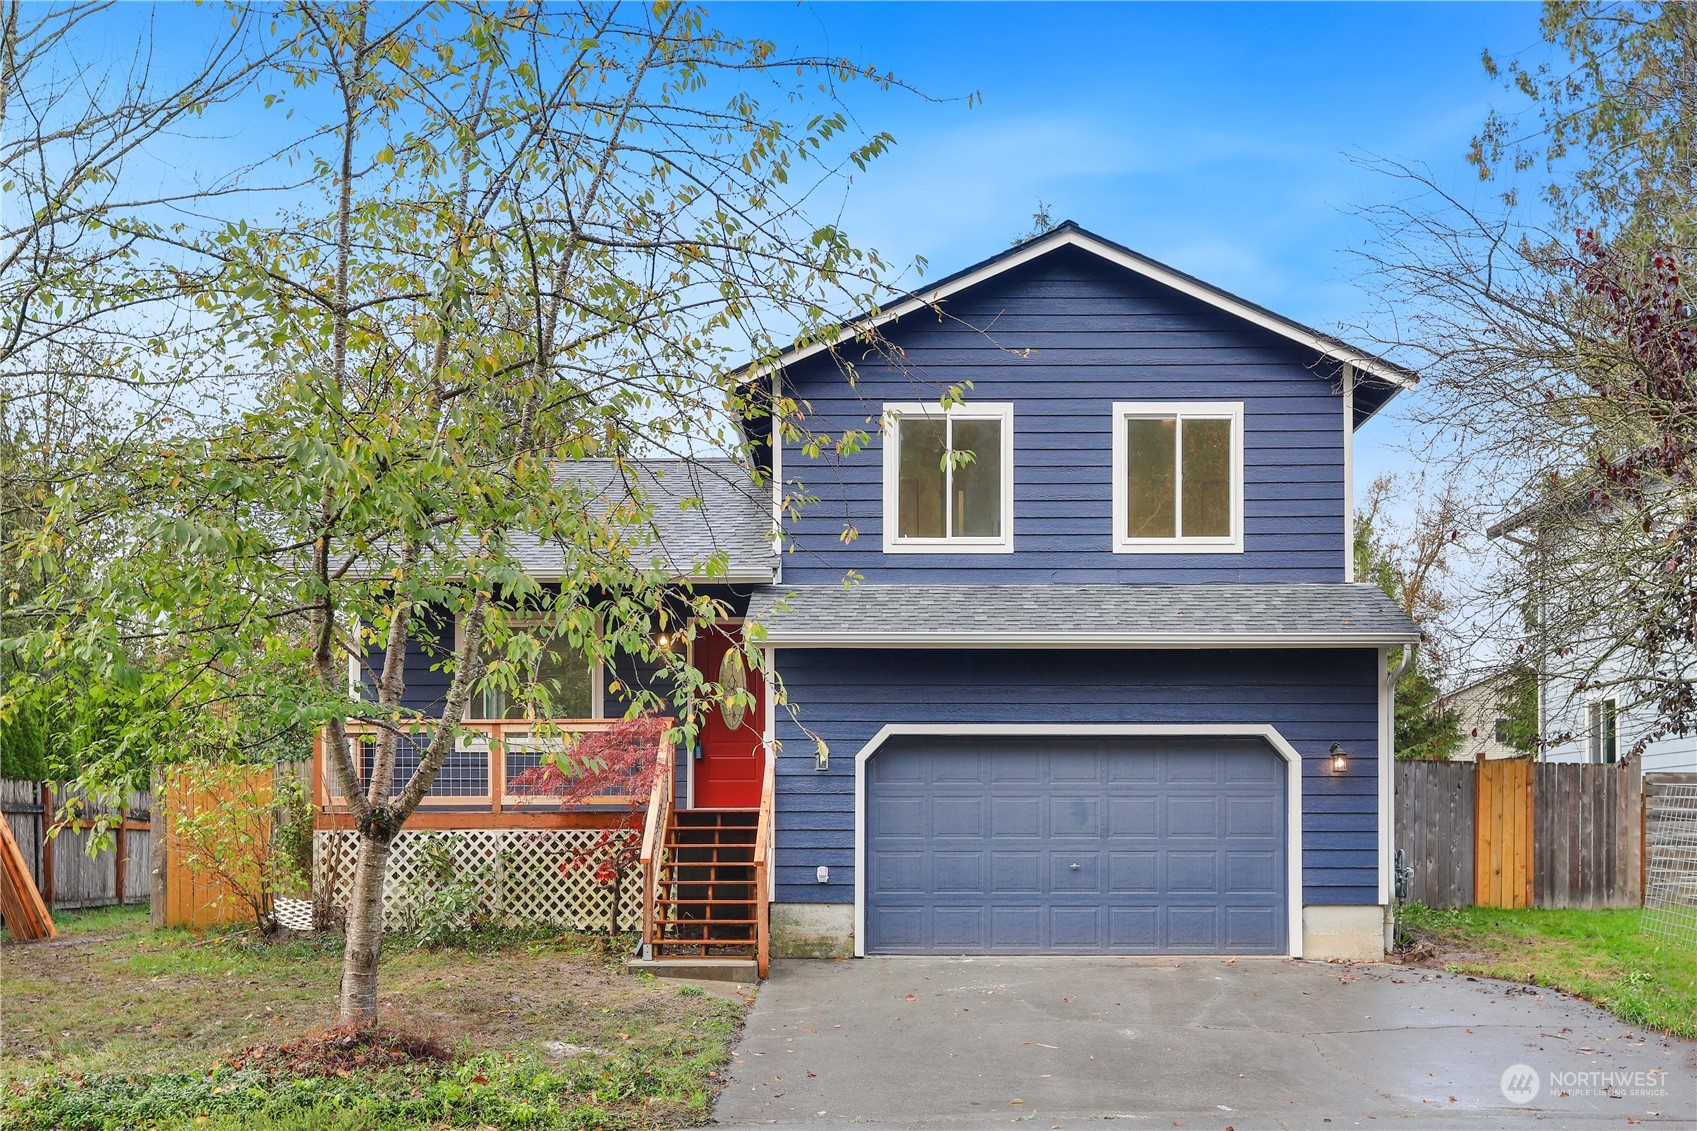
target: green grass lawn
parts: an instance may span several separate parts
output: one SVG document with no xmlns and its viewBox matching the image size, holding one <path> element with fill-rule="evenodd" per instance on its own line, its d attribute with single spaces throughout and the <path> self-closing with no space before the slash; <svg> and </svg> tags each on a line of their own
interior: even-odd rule
<svg viewBox="0 0 1697 1131">
<path fill-rule="evenodd" d="M 721 993 L 626 973 L 593 939 L 577 936 L 480 939 L 470 948 L 425 950 L 396 937 L 387 941 L 381 968 L 381 1027 L 429 1037 L 452 1052 L 452 1060 L 353 1072 L 284 1070 L 255 1064 L 242 1050 L 282 1045 L 333 1024 L 340 963 L 338 938 L 264 944 L 241 935 L 149 930 L 146 908 L 62 914 L 57 941 L 0 947 L 0 1126 L 28 1129 L 211 1128 L 215 1131 L 364 1128 L 642 1128 L 706 1123 L 752 991 Z"/>
<path fill-rule="evenodd" d="M 1478 908 L 1439 911 L 1414 905 L 1404 911 L 1404 923 L 1417 939 L 1425 939 L 1438 947 L 1438 960 L 1454 971 L 1552 987 L 1595 1002 L 1629 1023 L 1687 1037 L 1697 1037 L 1697 952 L 1662 937 L 1641 933 L 1639 910 L 1600 911 Z"/>
</svg>

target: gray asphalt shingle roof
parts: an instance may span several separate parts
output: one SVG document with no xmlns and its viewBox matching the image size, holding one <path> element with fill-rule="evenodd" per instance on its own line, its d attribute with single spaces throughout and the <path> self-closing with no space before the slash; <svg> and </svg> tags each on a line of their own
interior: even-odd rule
<svg viewBox="0 0 1697 1131">
<path fill-rule="evenodd" d="M 560 463 L 553 474 L 557 484 L 574 483 L 612 509 L 631 501 L 638 492 L 652 515 L 649 529 L 651 560 L 671 568 L 679 576 L 703 577 L 705 564 L 721 550 L 726 556 L 726 580 L 769 580 L 776 558 L 770 545 L 771 509 L 769 493 L 751 482 L 748 471 L 735 459 L 721 458 L 628 460 L 622 465 L 603 458 Z M 546 577 L 561 573 L 561 548 L 531 537 L 513 539 L 512 552 L 530 574 Z"/>
<path fill-rule="evenodd" d="M 1275 647 L 1285 645 L 1358 647 L 1419 641 L 1420 629 L 1375 585 L 1360 583 L 1028 584 L 1010 585 L 888 584 L 777 586 L 755 593 L 747 615 L 766 629 L 768 644 L 792 647 L 865 646 L 1128 646 Z"/>
</svg>

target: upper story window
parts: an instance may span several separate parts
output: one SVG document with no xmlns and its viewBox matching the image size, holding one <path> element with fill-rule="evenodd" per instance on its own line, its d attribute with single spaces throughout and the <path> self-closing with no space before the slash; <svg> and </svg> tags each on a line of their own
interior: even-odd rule
<svg viewBox="0 0 1697 1131">
<path fill-rule="evenodd" d="M 1619 751 L 1618 701 L 1614 698 L 1605 698 L 1591 702 L 1589 707 L 1590 761 L 1597 764 L 1613 764 L 1617 762 Z"/>
<path fill-rule="evenodd" d="M 1011 552 L 1012 547 L 1013 406 L 1008 403 L 958 405 L 947 410 L 935 404 L 893 404 L 884 406 L 890 422 L 884 447 L 884 549 L 889 552 Z"/>
<path fill-rule="evenodd" d="M 1151 403 L 1116 402 L 1113 415 L 1114 551 L 1118 553 L 1161 552 L 1241 552 L 1243 548 L 1243 404 L 1239 402 Z"/>
</svg>

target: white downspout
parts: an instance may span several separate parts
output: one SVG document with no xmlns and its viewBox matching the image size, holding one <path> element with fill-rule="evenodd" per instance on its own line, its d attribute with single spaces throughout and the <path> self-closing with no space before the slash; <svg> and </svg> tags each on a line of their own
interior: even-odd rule
<svg viewBox="0 0 1697 1131">
<path fill-rule="evenodd" d="M 1395 687 L 1412 664 L 1416 645 L 1404 644 L 1399 664 L 1386 675 L 1383 690 L 1384 713 L 1380 726 L 1381 751 L 1379 765 L 1382 777 L 1381 790 L 1380 828 L 1381 832 L 1380 897 L 1385 907 L 1384 944 L 1387 954 L 1395 947 L 1395 932 L 1393 908 L 1396 878 L 1394 874 L 1395 850 L 1394 821 L 1395 803 Z M 1383 651 L 1380 655 L 1383 664 Z"/>
</svg>

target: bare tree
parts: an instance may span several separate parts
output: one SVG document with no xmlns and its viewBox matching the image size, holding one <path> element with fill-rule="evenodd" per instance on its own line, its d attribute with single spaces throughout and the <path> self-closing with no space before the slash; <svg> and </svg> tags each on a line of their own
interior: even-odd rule
<svg viewBox="0 0 1697 1131">
<path fill-rule="evenodd" d="M 213 181 L 159 191 L 156 180 L 128 175 L 132 166 L 147 163 L 149 147 L 180 136 L 212 108 L 240 97 L 263 70 L 270 56 L 246 7 L 237 7 L 197 57 L 178 51 L 158 57 L 148 19 L 137 51 L 125 67 L 101 66 L 90 46 L 106 33 L 119 8 L 108 0 L 39 5 L 7 0 L 0 12 L 0 207 L 0 368 L 13 392 L 47 360 L 46 345 L 58 343 L 57 370 L 110 380 L 122 372 L 117 346 L 141 347 L 168 331 L 171 315 L 157 307 L 173 293 L 151 269 L 171 240 L 170 221 L 180 209 L 204 207 L 208 200 L 246 187 L 236 168 Z"/>
<path fill-rule="evenodd" d="M 1421 395 L 1406 406 L 1420 455 L 1467 485 L 1461 522 L 1471 531 L 1515 535 L 1477 573 L 1475 591 L 1456 619 L 1472 625 L 1474 652 L 1531 666 L 1581 692 L 1613 687 L 1624 704 L 1653 703 L 1660 721 L 1640 741 L 1697 728 L 1691 684 L 1697 650 L 1694 455 L 1697 451 L 1697 395 L 1690 344 L 1697 332 L 1686 274 L 1694 215 L 1690 158 L 1697 111 L 1692 81 L 1697 12 L 1688 5 L 1546 4 L 1543 30 L 1564 64 L 1509 65 L 1510 86 L 1526 109 L 1492 114 L 1471 153 L 1483 177 L 1503 190 L 1483 203 L 1447 189 L 1422 169 L 1377 161 L 1397 191 L 1394 199 L 1365 211 L 1376 235 L 1362 250 L 1366 284 L 1385 302 L 1368 333 L 1411 356 L 1423 375 Z M 1540 178 L 1529 205 L 1522 201 L 1521 182 Z"/>
<path fill-rule="evenodd" d="M 1435 495 L 1428 494 L 1424 473 L 1411 482 L 1400 481 L 1387 474 L 1377 477 L 1367 490 L 1357 513 L 1354 535 L 1355 574 L 1359 579 L 1378 585 L 1426 633 L 1427 639 L 1400 677 L 1396 689 L 1395 747 L 1399 758 L 1446 759 L 1460 742 L 1459 713 L 1441 703 L 1438 683 L 1459 661 L 1451 598 L 1447 590 L 1459 551 L 1461 506 L 1456 485 L 1445 482 Z M 1392 501 L 1415 499 L 1412 513 L 1399 519 L 1393 511 Z"/>
</svg>

